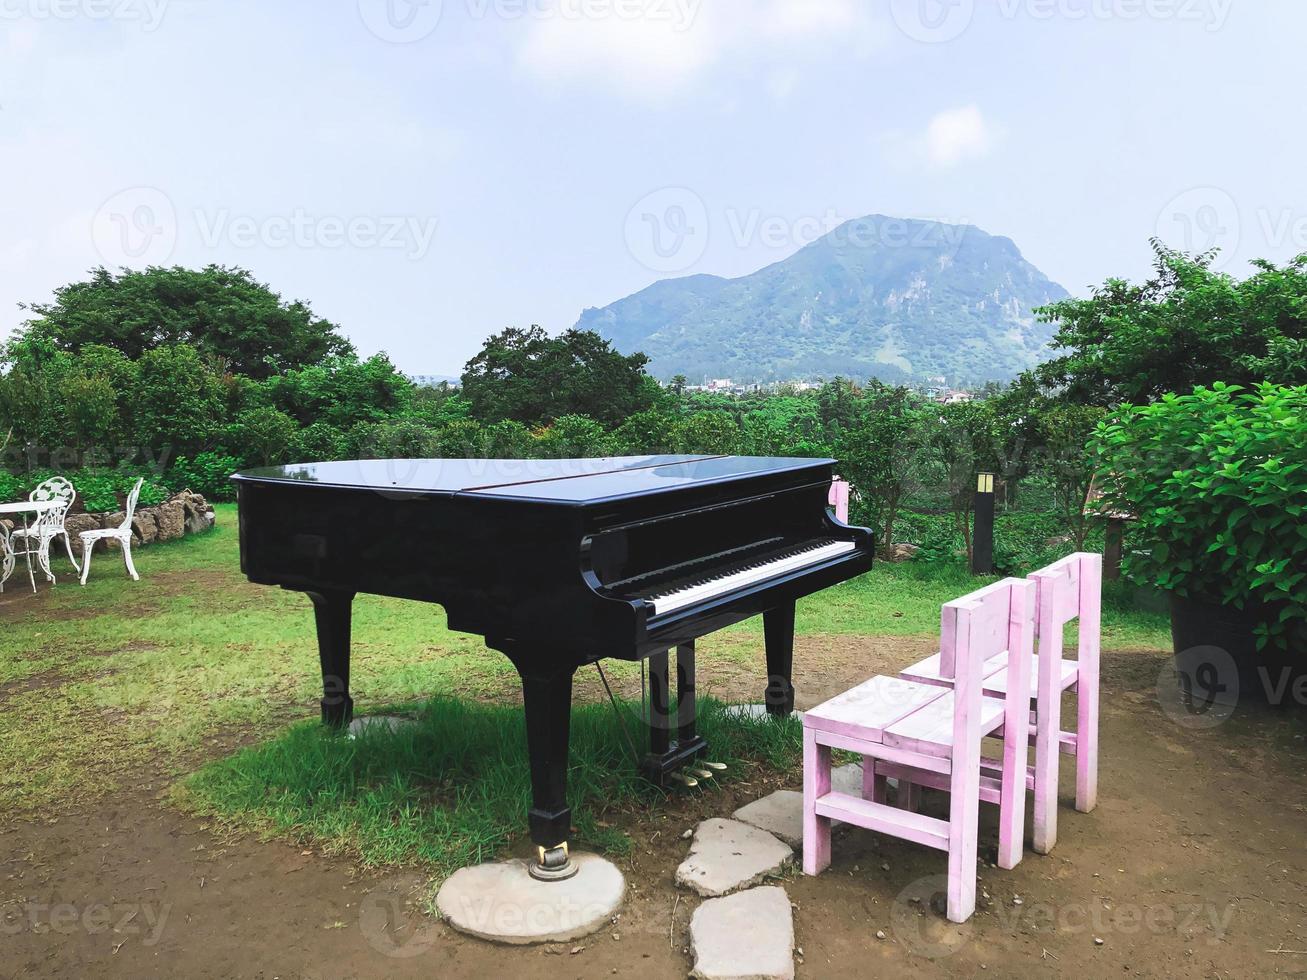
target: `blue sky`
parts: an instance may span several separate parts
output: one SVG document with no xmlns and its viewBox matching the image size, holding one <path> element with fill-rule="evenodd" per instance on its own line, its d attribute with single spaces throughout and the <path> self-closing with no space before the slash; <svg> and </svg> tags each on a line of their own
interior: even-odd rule
<svg viewBox="0 0 1307 980">
<path fill-rule="evenodd" d="M 325 3 L 230 0 L 0 0 L 0 335 L 22 322 L 19 301 L 38 301 L 95 265 L 234 263 L 340 324 L 364 354 L 384 349 L 409 373 L 457 373 L 487 335 L 509 325 L 571 326 L 583 307 L 603 305 L 671 274 L 741 275 L 783 257 L 839 221 L 873 212 L 973 224 L 1012 238 L 1030 260 L 1077 295 L 1109 276 L 1147 273 L 1151 234 L 1187 247 L 1225 246 L 1225 269 L 1239 274 L 1251 256 L 1283 259 L 1307 250 L 1307 132 L 1301 107 L 1300 45 L 1307 36 L 1307 5 L 1297 0 L 433 0 L 341 0 Z"/>
</svg>

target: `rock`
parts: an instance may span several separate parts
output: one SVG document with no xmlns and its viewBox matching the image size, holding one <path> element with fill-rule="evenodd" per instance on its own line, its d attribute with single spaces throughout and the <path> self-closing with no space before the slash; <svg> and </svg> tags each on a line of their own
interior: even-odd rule
<svg viewBox="0 0 1307 980">
<path fill-rule="evenodd" d="M 175 496 L 180 500 L 183 508 L 185 529 L 185 533 L 201 533 L 213 526 L 215 517 L 214 513 L 203 496 L 186 489 Z"/>
<path fill-rule="evenodd" d="M 706 897 L 717 897 L 754 884 L 769 874 L 778 872 L 794 857 L 792 848 L 767 832 L 737 820 L 714 818 L 701 822 L 696 828 L 689 855 L 676 870 L 675 881 Z"/>
<path fill-rule="evenodd" d="M 832 790 L 860 798 L 862 797 L 862 765 L 858 762 L 854 762 L 832 769 Z"/>
<path fill-rule="evenodd" d="M 691 916 L 690 931 L 694 965 L 691 976 L 703 980 L 791 980 L 794 976 L 794 935 L 791 903 L 783 887 L 764 886 L 723 898 L 715 898 L 705 902 Z"/>
<path fill-rule="evenodd" d="M 1073 544 L 1073 538 L 1068 535 L 1060 535 L 1048 538 L 1044 542 L 1044 547 L 1050 549 L 1058 549 L 1071 547 Z"/>
<path fill-rule="evenodd" d="M 101 518 L 96 515 L 81 513 L 66 515 L 64 524 L 75 554 L 80 561 L 82 554 L 82 543 L 80 539 L 80 533 L 84 531 L 101 529 L 102 525 Z"/>
<path fill-rule="evenodd" d="M 176 498 L 172 498 L 157 507 L 158 541 L 165 541 L 180 539 L 185 533 L 185 515 L 182 502 Z"/>
<path fill-rule="evenodd" d="M 614 864 L 594 854 L 573 853 L 572 858 L 579 866 L 575 876 L 561 881 L 543 882 L 530 877 L 527 862 L 519 860 L 482 864 L 461 869 L 448 878 L 438 892 L 436 903 L 440 912 L 453 928 L 476 937 L 516 945 L 547 942 L 563 942 L 583 937 L 609 925 L 625 895 L 625 879 Z"/>
<path fill-rule="evenodd" d="M 920 549 L 919 546 L 908 543 L 900 543 L 892 546 L 889 558 L 890 561 L 897 562 L 912 560 Z"/>
<path fill-rule="evenodd" d="M 736 810 L 733 814 L 734 819 L 746 823 L 769 833 L 795 848 L 802 848 L 802 793 L 791 790 L 779 790 Z"/>
<path fill-rule="evenodd" d="M 140 544 L 147 545 L 156 539 L 158 534 L 157 514 L 147 509 L 137 511 L 134 515 L 132 523 L 133 537 L 133 544 Z"/>
<path fill-rule="evenodd" d="M 742 719 L 763 719 L 769 717 L 765 704 L 737 704 L 726 706 L 725 714 Z M 803 711 L 795 710 L 793 716 L 802 721 Z"/>
</svg>

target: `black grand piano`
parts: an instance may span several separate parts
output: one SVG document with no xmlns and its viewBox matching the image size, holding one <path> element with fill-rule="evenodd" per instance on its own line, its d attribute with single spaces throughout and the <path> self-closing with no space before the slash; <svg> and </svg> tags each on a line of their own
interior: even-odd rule
<svg viewBox="0 0 1307 980">
<path fill-rule="evenodd" d="M 322 719 L 333 726 L 348 724 L 353 706 L 349 691 L 351 599 L 360 592 L 440 603 L 453 630 L 478 634 L 513 662 L 522 679 L 533 797 L 527 821 L 540 859 L 531 873 L 546 880 L 570 875 L 566 790 L 570 705 L 574 672 L 602 658 L 649 659 L 651 720 L 642 772 L 659 784 L 678 779 L 708 748 L 694 728 L 694 639 L 756 614 L 764 615 L 768 712 L 787 715 L 794 705 L 791 678 L 795 600 L 870 569 L 873 534 L 835 521 L 826 506 L 835 461 L 827 459 L 667 455 L 571 460 L 399 459 L 325 462 L 253 469 L 236 474 L 242 569 L 251 581 L 306 592 L 314 604 L 323 683 Z M 678 711 L 669 719 L 668 652 L 676 647 Z"/>
</svg>

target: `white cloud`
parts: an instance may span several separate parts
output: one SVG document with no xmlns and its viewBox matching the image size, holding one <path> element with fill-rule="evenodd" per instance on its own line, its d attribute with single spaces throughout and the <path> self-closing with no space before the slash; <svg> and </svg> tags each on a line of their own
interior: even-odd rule
<svg viewBox="0 0 1307 980">
<path fill-rule="evenodd" d="M 934 166 L 948 168 L 967 159 L 981 157 L 987 154 L 993 146 L 993 136 L 979 108 L 974 105 L 942 111 L 931 118 L 926 128 L 924 139 L 924 149 L 927 160 Z"/>
<path fill-rule="evenodd" d="M 877 33 L 864 5 L 855 0 L 551 0 L 526 20 L 517 49 L 518 65 L 545 80 L 578 80 L 605 85 L 639 97 L 654 98 L 682 89 L 726 61 L 772 60 L 772 92 L 783 98 L 793 86 L 795 75 L 791 62 L 814 52 L 829 56 L 831 44 L 853 44 L 859 56 L 868 52 Z"/>
</svg>

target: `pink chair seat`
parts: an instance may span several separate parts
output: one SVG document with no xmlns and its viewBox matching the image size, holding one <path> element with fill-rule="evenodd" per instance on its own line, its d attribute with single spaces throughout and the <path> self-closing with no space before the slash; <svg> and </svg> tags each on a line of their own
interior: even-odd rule
<svg viewBox="0 0 1307 980">
<path fill-rule="evenodd" d="M 948 687 L 952 687 L 952 679 L 943 675 L 941 665 L 941 655 L 937 653 L 901 671 L 900 677 L 921 683 Z M 982 668 L 984 694 L 1002 698 L 1006 695 L 1008 682 L 1007 659 L 1009 653 L 1005 651 L 984 664 Z M 1061 690 L 1073 689 L 1077 683 L 1079 666 L 1077 661 L 1061 658 L 1059 662 L 1059 686 Z M 1037 678 L 1039 674 L 1038 654 L 1033 654 L 1030 661 L 1030 677 Z M 1037 697 L 1037 691 L 1032 691 L 1032 701 Z"/>
</svg>

